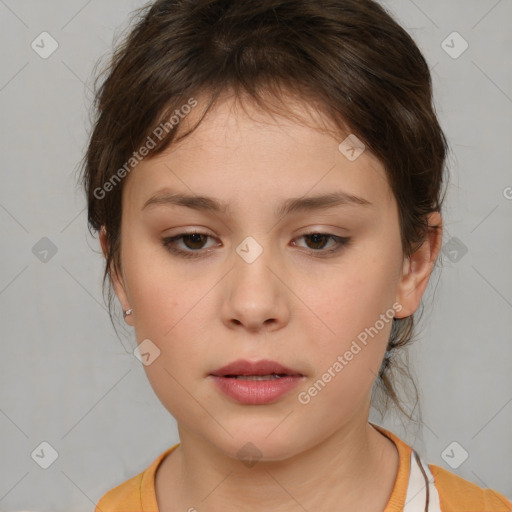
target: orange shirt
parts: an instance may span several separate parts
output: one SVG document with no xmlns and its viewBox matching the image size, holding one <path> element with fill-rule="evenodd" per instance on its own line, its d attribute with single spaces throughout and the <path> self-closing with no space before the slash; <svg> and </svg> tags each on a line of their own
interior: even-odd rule
<svg viewBox="0 0 512 512">
<path fill-rule="evenodd" d="M 419 458 L 428 479 L 429 503 L 428 512 L 512 512 L 512 503 L 503 495 L 491 489 L 484 489 L 462 478 L 447 470 L 432 464 L 426 464 Z M 427 494 L 424 476 L 416 459 L 412 448 L 391 432 L 377 425 L 370 423 L 378 430 L 392 440 L 398 449 L 399 459 L 399 466 L 391 496 L 383 512 L 424 512 Z M 158 512 L 155 488 L 155 476 L 158 466 L 168 454 L 177 447 L 178 443 L 159 455 L 147 469 L 107 492 L 100 500 L 95 508 L 95 512 Z"/>
</svg>

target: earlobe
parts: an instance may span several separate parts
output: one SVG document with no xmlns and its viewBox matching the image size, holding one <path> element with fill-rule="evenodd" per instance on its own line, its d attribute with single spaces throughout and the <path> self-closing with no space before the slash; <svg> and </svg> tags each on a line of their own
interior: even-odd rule
<svg viewBox="0 0 512 512">
<path fill-rule="evenodd" d="M 105 226 L 101 226 L 99 233 L 99 238 L 102 251 L 105 258 L 107 257 L 108 251 L 108 243 L 107 239 Z"/>
<path fill-rule="evenodd" d="M 396 318 L 403 318 L 412 315 L 418 308 L 427 285 L 441 247 L 442 239 L 442 218 L 438 212 L 434 212 L 429 217 L 429 232 L 427 237 L 419 249 L 408 258 L 404 259 L 402 273 L 402 277 L 398 287 L 397 300 L 402 306 L 400 313 Z"/>
<path fill-rule="evenodd" d="M 133 322 L 131 316 L 132 310 L 130 306 L 125 287 L 124 282 L 118 275 L 113 265 L 110 267 L 110 275 L 113 287 L 117 297 L 123 309 L 123 316 L 125 320 L 129 325 L 133 326 Z M 105 258 L 107 258 L 109 249 L 108 246 L 108 242 L 106 230 L 104 226 L 102 226 L 99 233 L 100 244 Z M 129 313 L 125 312 L 129 311 Z"/>
</svg>

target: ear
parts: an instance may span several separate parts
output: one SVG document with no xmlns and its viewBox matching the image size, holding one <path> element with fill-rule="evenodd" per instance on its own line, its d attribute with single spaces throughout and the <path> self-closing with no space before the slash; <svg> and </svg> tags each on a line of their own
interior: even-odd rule
<svg viewBox="0 0 512 512">
<path fill-rule="evenodd" d="M 130 305 L 125 286 L 124 279 L 118 276 L 113 265 L 111 265 L 110 272 L 112 283 L 117 297 L 124 311 L 130 309 Z M 103 254 L 107 258 L 109 249 L 106 228 L 102 226 L 99 233 L 99 238 Z M 125 322 L 132 326 L 133 326 L 133 320 L 131 315 L 125 317 Z"/>
<path fill-rule="evenodd" d="M 402 275 L 397 294 L 397 302 L 403 306 L 400 315 L 394 315 L 398 318 L 403 318 L 412 315 L 418 308 L 427 285 L 437 257 L 442 244 L 442 238 L 443 228 L 441 215 L 437 211 L 428 216 L 429 226 L 438 226 L 438 228 L 429 228 L 427 237 L 419 249 L 408 258 L 405 259 L 403 264 Z"/>
</svg>

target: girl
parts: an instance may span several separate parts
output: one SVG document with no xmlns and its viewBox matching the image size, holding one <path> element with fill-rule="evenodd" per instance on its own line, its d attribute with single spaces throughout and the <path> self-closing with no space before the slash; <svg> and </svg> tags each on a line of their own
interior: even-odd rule
<svg viewBox="0 0 512 512">
<path fill-rule="evenodd" d="M 414 41 L 380 5 L 370 0 L 159 0 L 140 10 L 140 17 L 127 39 L 118 48 L 97 95 L 98 114 L 84 163 L 83 175 L 90 227 L 98 231 L 106 263 L 104 282 L 108 277 L 137 340 L 136 356 L 141 360 L 154 392 L 177 421 L 180 442 L 163 452 L 146 470 L 107 492 L 97 503 L 96 512 L 246 511 L 275 510 L 395 512 L 402 511 L 511 511 L 512 503 L 500 493 L 480 487 L 424 460 L 395 434 L 367 420 L 377 387 L 400 407 L 391 373 L 396 363 L 395 353 L 411 341 L 415 315 L 438 257 L 442 239 L 441 190 L 448 147 L 433 107 L 430 72 Z"/>
</svg>

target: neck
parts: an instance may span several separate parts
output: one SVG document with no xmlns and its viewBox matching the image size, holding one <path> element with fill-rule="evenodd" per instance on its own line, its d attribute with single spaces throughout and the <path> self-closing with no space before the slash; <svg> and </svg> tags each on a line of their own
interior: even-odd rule
<svg viewBox="0 0 512 512">
<path fill-rule="evenodd" d="M 181 503 L 185 510 L 260 510 L 265 506 L 281 512 L 298 510 L 298 506 L 308 510 L 364 510 L 369 512 L 384 510 L 392 490 L 398 466 L 398 454 L 393 443 L 365 421 L 354 420 L 333 433 L 330 437 L 290 458 L 278 461 L 258 461 L 252 466 L 246 465 L 219 451 L 216 447 L 184 428 L 179 428 L 181 444 L 174 452 L 175 456 L 168 458 L 173 467 L 161 475 L 160 481 L 168 490 L 160 493 L 163 503 Z"/>
</svg>

